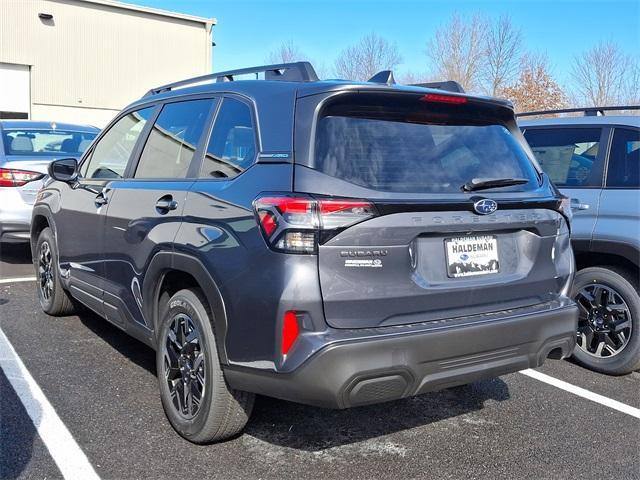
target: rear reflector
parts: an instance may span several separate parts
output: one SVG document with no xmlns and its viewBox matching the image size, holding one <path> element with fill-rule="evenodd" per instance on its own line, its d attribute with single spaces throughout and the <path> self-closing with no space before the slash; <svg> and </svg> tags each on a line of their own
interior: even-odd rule
<svg viewBox="0 0 640 480">
<path fill-rule="evenodd" d="M 32 181 L 42 178 L 44 175 L 40 173 L 21 170 L 0 168 L 0 187 L 20 187 Z"/>
<path fill-rule="evenodd" d="M 428 102 L 432 102 L 454 104 L 463 104 L 467 103 L 467 98 L 460 96 L 455 96 L 436 94 L 427 94 L 420 98 L 421 101 Z"/>
<path fill-rule="evenodd" d="M 282 330 L 281 353 L 283 355 L 287 355 L 299 335 L 299 329 L 298 320 L 295 311 L 288 311 L 284 314 Z"/>
</svg>

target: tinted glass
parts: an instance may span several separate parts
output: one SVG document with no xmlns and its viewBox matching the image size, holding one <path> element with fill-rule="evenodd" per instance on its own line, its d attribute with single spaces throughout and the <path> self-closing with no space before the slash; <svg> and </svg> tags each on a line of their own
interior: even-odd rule
<svg viewBox="0 0 640 480">
<path fill-rule="evenodd" d="M 128 162 L 141 132 L 153 112 L 154 106 L 145 109 L 130 113 L 116 122 L 97 143 L 89 159 L 84 162 L 81 172 L 85 178 L 122 178 Z"/>
<path fill-rule="evenodd" d="M 640 188 L 640 131 L 628 129 L 615 128 L 608 166 L 607 183 L 607 187 L 632 188 Z"/>
<path fill-rule="evenodd" d="M 602 170 L 598 164 L 597 158 L 600 142 L 601 128 L 561 128 L 539 129 L 525 129 L 525 137 L 542 168 L 556 185 L 563 187 L 576 187 L 601 186 L 601 174 Z"/>
<path fill-rule="evenodd" d="M 213 101 L 212 99 L 205 99 L 166 104 L 163 108 L 154 125 L 146 142 L 134 178 L 185 178 L 206 123 Z"/>
<path fill-rule="evenodd" d="M 51 129 L 3 129 L 3 142 L 6 155 L 27 156 L 62 156 L 79 157 L 88 147 L 98 133 L 91 132 Z"/>
<path fill-rule="evenodd" d="M 256 155 L 256 138 L 251 113 L 249 106 L 237 100 L 225 98 L 218 113 L 215 123 L 207 148 L 201 172 L 201 178 L 230 178 L 239 174 L 252 164 Z"/>
<path fill-rule="evenodd" d="M 475 106 L 432 104 L 421 101 L 421 96 L 397 95 L 392 99 L 371 98 L 371 103 L 366 103 L 364 94 L 350 101 L 339 100 L 339 104 L 328 107 L 319 121 L 316 134 L 314 167 L 324 173 L 364 187 L 391 192 L 422 193 L 440 192 L 445 193 L 461 192 L 462 185 L 475 178 L 525 178 L 529 183 L 500 189 L 504 191 L 529 190 L 537 186 L 537 176 L 530 160 L 521 146 L 500 119 L 492 120 L 493 111 Z"/>
</svg>

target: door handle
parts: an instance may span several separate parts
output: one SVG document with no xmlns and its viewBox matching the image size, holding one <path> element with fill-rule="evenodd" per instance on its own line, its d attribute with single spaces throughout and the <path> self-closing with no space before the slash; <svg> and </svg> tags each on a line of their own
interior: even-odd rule
<svg viewBox="0 0 640 480">
<path fill-rule="evenodd" d="M 159 199 L 156 203 L 155 207 L 159 214 L 165 214 L 172 210 L 176 210 L 178 206 L 178 202 L 174 200 L 171 195 L 165 195 Z"/>
<path fill-rule="evenodd" d="M 106 205 L 108 203 L 108 199 L 109 198 L 105 197 L 104 192 L 101 192 L 95 197 L 94 202 L 96 207 L 99 208 L 102 206 Z"/>
<path fill-rule="evenodd" d="M 573 198 L 571 200 L 571 209 L 575 211 L 578 211 L 587 210 L 591 207 L 587 204 L 583 203 L 581 203 L 579 199 Z"/>
</svg>

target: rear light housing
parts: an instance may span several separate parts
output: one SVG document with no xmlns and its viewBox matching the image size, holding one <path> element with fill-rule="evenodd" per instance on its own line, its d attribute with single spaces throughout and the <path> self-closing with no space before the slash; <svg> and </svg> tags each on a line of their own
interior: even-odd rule
<svg viewBox="0 0 640 480">
<path fill-rule="evenodd" d="M 21 187 L 32 181 L 38 180 L 44 177 L 42 173 L 23 170 L 0 168 L 0 187 Z"/>
<path fill-rule="evenodd" d="M 346 228 L 360 222 L 377 216 L 377 212 L 373 204 L 365 200 L 344 198 L 318 198 L 307 195 L 270 194 L 256 198 L 254 202 L 254 208 L 262 233 L 271 249 L 284 253 L 313 254 L 317 253 L 318 244 L 325 241 Z"/>
<path fill-rule="evenodd" d="M 558 207 L 560 212 L 564 215 L 569 225 L 572 220 L 573 216 L 573 212 L 571 202 L 571 198 L 567 197 L 563 197 L 560 201 Z"/>
</svg>

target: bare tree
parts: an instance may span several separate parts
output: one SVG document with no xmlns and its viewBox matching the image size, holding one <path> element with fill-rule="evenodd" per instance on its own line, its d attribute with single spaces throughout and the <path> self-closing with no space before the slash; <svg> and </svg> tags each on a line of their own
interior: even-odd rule
<svg viewBox="0 0 640 480">
<path fill-rule="evenodd" d="M 431 61 L 434 72 L 441 80 L 453 80 L 459 82 L 467 91 L 478 91 L 480 87 L 481 76 L 486 57 L 486 51 L 485 42 L 487 34 L 487 24 L 483 17 L 477 14 L 472 17 L 468 22 L 463 20 L 458 14 L 454 14 L 448 22 L 437 30 L 433 39 L 427 43 L 427 54 Z"/>
<path fill-rule="evenodd" d="M 485 84 L 484 88 L 487 93 L 493 96 L 498 96 L 502 94 L 502 90 L 516 80 L 518 73 L 522 47 L 522 35 L 519 29 L 514 28 L 510 17 L 505 15 L 501 17 L 486 30 L 485 59 L 482 75 Z"/>
<path fill-rule="evenodd" d="M 517 112 L 557 109 L 564 107 L 567 103 L 566 97 L 560 86 L 551 74 L 547 57 L 543 55 L 530 55 L 523 56 L 519 77 L 514 84 L 503 89 L 502 94 L 513 102 Z"/>
<path fill-rule="evenodd" d="M 409 71 L 395 79 L 397 82 L 404 85 L 409 85 L 413 84 L 426 83 L 432 81 L 434 81 L 431 76 L 424 72 L 420 72 Z"/>
<path fill-rule="evenodd" d="M 361 39 L 355 44 L 342 51 L 334 63 L 334 70 L 337 77 L 346 79 L 366 81 L 381 70 L 391 70 L 403 61 L 396 44 L 390 42 L 374 33 L 371 33 Z"/>
<path fill-rule="evenodd" d="M 601 42 L 589 50 L 575 57 L 570 74 L 574 84 L 574 97 L 585 106 L 600 106 L 613 105 L 622 99 L 627 73 L 631 60 L 628 55 L 624 54 L 616 43 L 609 42 Z"/>
<path fill-rule="evenodd" d="M 627 70 L 623 84 L 621 103 L 628 105 L 640 105 L 640 62 L 637 60 L 633 60 L 630 64 Z"/>
<path fill-rule="evenodd" d="M 287 41 L 289 42 L 284 42 L 276 49 L 270 52 L 268 56 L 267 61 L 272 64 L 288 63 L 305 60 L 305 56 L 293 41 Z"/>
</svg>

